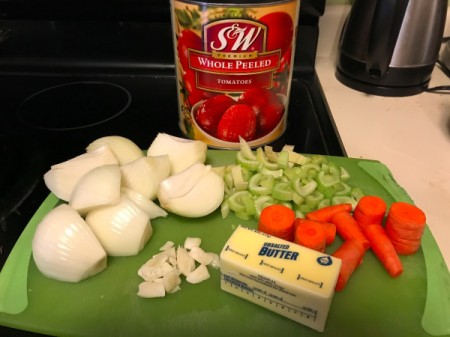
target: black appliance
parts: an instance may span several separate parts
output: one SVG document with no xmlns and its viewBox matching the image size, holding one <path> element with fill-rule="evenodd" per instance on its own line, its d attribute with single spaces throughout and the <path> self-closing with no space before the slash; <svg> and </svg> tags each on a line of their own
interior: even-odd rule
<svg viewBox="0 0 450 337">
<path fill-rule="evenodd" d="M 68 159 L 83 152 L 88 143 L 101 136 L 116 134 L 128 137 L 145 150 L 159 131 L 182 136 L 178 124 L 176 85 L 169 2 L 165 0 L 116 0 L 112 1 L 56 0 L 5 0 L 0 2 L 0 153 L 2 160 L 0 172 L 0 268 L 2 267 L 22 230 L 49 192 L 44 185 L 42 177 L 52 164 Z M 319 32 L 318 22 L 325 9 L 325 0 L 302 0 L 287 132 L 273 145 L 293 144 L 299 152 L 341 156 L 346 154 L 336 129 L 315 70 L 315 59 Z M 0 326 L 0 335 L 25 336 L 25 332 Z"/>
<path fill-rule="evenodd" d="M 336 73 L 337 79 L 349 87 L 366 93 L 384 96 L 407 96 L 421 93 L 428 87 L 441 45 L 444 31 L 448 4 L 448 0 L 355 0 L 343 29 L 340 42 L 338 63 Z"/>
</svg>

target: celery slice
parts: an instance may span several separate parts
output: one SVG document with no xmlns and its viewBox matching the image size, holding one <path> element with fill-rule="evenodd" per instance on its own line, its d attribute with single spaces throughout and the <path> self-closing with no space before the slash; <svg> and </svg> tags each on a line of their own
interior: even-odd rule
<svg viewBox="0 0 450 337">
<path fill-rule="evenodd" d="M 263 165 L 262 163 L 255 159 L 257 158 L 251 159 L 246 158 L 244 154 L 240 151 L 236 153 L 236 162 L 242 166 L 242 167 L 246 168 L 251 171 L 256 171 L 260 170 Z"/>
<path fill-rule="evenodd" d="M 277 161 L 278 165 L 279 168 L 284 169 L 288 168 L 289 166 L 289 154 L 287 151 L 283 151 L 279 153 Z"/>
<path fill-rule="evenodd" d="M 257 173 L 250 177 L 248 188 L 251 194 L 256 195 L 270 195 L 274 187 L 275 179 L 272 175 L 266 175 L 261 173 Z"/>
<path fill-rule="evenodd" d="M 334 196 L 351 196 L 351 187 L 347 184 L 341 181 L 332 186 L 335 190 Z"/>
<path fill-rule="evenodd" d="M 275 185 L 271 194 L 273 198 L 282 201 L 289 201 L 293 200 L 294 194 L 294 192 L 289 182 L 280 182 L 276 184 Z"/>
<path fill-rule="evenodd" d="M 307 205 L 313 209 L 317 208 L 318 204 L 324 199 L 324 195 L 320 192 L 316 190 L 313 193 L 306 196 L 305 201 L 306 205 Z"/>
<path fill-rule="evenodd" d="M 305 197 L 308 195 L 313 193 L 316 189 L 318 185 L 316 181 L 315 180 L 311 180 L 305 184 L 301 184 L 301 180 L 299 179 L 294 181 L 292 187 L 296 193 L 298 193 L 300 196 Z"/>
<path fill-rule="evenodd" d="M 243 156 L 243 158 L 250 160 L 256 160 L 256 157 L 251 148 L 245 140 L 241 137 L 239 137 L 240 143 L 240 152 Z"/>
<path fill-rule="evenodd" d="M 318 179 L 319 186 L 327 187 L 331 187 L 338 183 L 339 183 L 339 177 L 336 175 L 332 174 L 328 174 L 323 171 L 320 171 L 317 176 L 317 181 Z"/>
</svg>

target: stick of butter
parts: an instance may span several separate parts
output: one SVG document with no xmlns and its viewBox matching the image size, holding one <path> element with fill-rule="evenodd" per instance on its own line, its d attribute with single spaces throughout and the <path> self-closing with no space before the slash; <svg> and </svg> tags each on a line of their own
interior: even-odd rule
<svg viewBox="0 0 450 337">
<path fill-rule="evenodd" d="M 321 332 L 323 331 L 334 294 L 334 290 L 341 266 L 341 260 L 336 258 L 263 233 L 240 225 L 231 236 L 225 245 L 220 255 L 221 289 L 226 291 Z"/>
</svg>

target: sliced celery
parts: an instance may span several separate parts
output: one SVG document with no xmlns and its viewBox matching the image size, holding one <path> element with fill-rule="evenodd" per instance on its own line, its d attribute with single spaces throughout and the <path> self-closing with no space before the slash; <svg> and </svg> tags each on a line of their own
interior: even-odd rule
<svg viewBox="0 0 450 337">
<path fill-rule="evenodd" d="M 263 168 L 263 164 L 256 159 L 256 157 L 253 159 L 249 159 L 245 157 L 243 153 L 239 151 L 236 155 L 236 162 L 242 166 L 242 167 L 246 168 L 251 171 L 257 171 L 261 169 L 262 166 Z"/>
<path fill-rule="evenodd" d="M 275 152 L 271 146 L 259 147 L 254 152 L 245 140 L 241 139 L 240 148 L 236 155 L 236 164 L 217 169 L 217 173 L 223 177 L 225 184 L 225 192 L 224 201 L 221 206 L 222 217 L 226 217 L 231 211 L 239 218 L 245 220 L 258 219 L 263 208 L 275 203 L 282 204 L 293 209 L 298 217 L 303 217 L 310 211 L 334 204 L 351 203 L 354 208 L 358 200 L 364 195 L 361 189 L 353 187 L 349 184 L 350 176 L 348 171 L 321 155 L 311 155 L 305 156 L 294 152 L 292 146 L 285 146 L 281 152 Z"/>
<path fill-rule="evenodd" d="M 289 201 L 293 200 L 294 194 L 294 192 L 292 188 L 288 182 L 279 182 L 274 185 L 273 189 L 271 194 L 273 198 L 282 201 Z"/>
<path fill-rule="evenodd" d="M 270 195 L 272 191 L 274 186 L 275 180 L 274 176 L 270 175 L 266 175 L 261 173 L 257 173 L 250 177 L 248 188 L 251 194 L 256 195 Z"/>
</svg>

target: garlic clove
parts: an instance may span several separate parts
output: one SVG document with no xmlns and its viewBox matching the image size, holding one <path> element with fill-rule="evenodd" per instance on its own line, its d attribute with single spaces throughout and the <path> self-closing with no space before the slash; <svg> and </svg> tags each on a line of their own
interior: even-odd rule
<svg viewBox="0 0 450 337">
<path fill-rule="evenodd" d="M 138 296 L 144 298 L 151 298 L 164 297 L 165 295 L 165 288 L 163 283 L 161 282 L 153 282 L 145 281 L 141 283 L 140 283 L 138 288 Z"/>
<path fill-rule="evenodd" d="M 210 275 L 208 270 L 206 266 L 202 264 L 201 263 L 198 267 L 186 276 L 186 281 L 193 284 L 197 284 L 202 282 L 210 278 Z"/>
<path fill-rule="evenodd" d="M 110 164 L 97 167 L 89 171 L 80 178 L 75 185 L 70 199 L 69 204 L 71 206 L 81 214 L 84 214 L 98 206 L 117 204 L 120 200 L 121 172 L 118 164 Z"/>
<path fill-rule="evenodd" d="M 51 169 L 44 174 L 44 181 L 48 189 L 56 195 L 60 200 L 69 201 L 74 187 L 80 178 L 86 173 L 96 167 L 111 164 L 117 164 L 119 162 L 107 144 L 91 152 L 82 154 L 67 161 L 51 166 Z"/>
<path fill-rule="evenodd" d="M 171 166 L 170 174 L 177 174 L 193 164 L 197 162 L 204 163 L 206 159 L 207 147 L 206 143 L 198 140 L 194 140 L 177 137 L 164 133 L 159 133 L 155 138 L 149 147 L 147 153 L 148 156 L 168 155 L 170 160 Z"/>
<path fill-rule="evenodd" d="M 46 276 L 53 279 L 70 282 L 78 282 L 102 271 L 107 267 L 107 256 L 105 251 L 96 237 L 90 228 L 77 212 L 73 208 L 66 204 L 61 204 L 50 211 L 42 220 L 38 225 L 32 241 L 32 248 L 33 258 L 39 271 Z"/>
<path fill-rule="evenodd" d="M 195 260 L 190 256 L 185 248 L 180 246 L 177 250 L 177 257 L 176 255 L 177 260 L 177 264 L 178 268 L 182 274 L 186 276 L 190 274 L 195 268 Z"/>
<path fill-rule="evenodd" d="M 153 200 L 156 198 L 157 190 L 161 181 L 168 177 L 170 173 L 170 163 L 169 158 L 166 154 L 161 156 L 149 157 L 143 157 L 125 165 L 121 166 L 122 178 L 122 186 L 137 191 L 147 198 Z"/>
<path fill-rule="evenodd" d="M 91 152 L 105 145 L 109 146 L 114 154 L 117 158 L 120 165 L 123 165 L 133 161 L 144 156 L 143 152 L 134 142 L 127 138 L 120 136 L 111 135 L 113 136 L 107 136 L 96 139 L 87 146 L 86 151 Z"/>
<path fill-rule="evenodd" d="M 149 217 L 150 216 L 138 206 L 127 196 L 122 194 L 118 204 L 98 207 L 87 213 L 86 217 L 86 221 L 101 243 L 109 256 L 131 256 L 139 253 L 152 236 L 153 231 Z"/>
<path fill-rule="evenodd" d="M 201 243 L 201 238 L 193 237 L 187 237 L 185 240 L 184 244 L 183 246 L 188 250 L 190 250 L 194 248 L 195 247 L 200 247 Z"/>
</svg>

